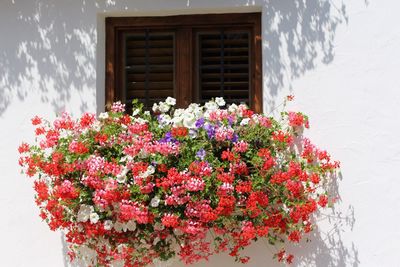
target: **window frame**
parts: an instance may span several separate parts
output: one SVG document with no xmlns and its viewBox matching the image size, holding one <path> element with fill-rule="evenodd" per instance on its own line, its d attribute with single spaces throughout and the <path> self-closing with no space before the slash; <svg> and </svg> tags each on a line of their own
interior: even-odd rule
<svg viewBox="0 0 400 267">
<path fill-rule="evenodd" d="M 198 29 L 214 27 L 247 27 L 251 30 L 252 36 L 250 42 L 251 46 L 250 65 L 250 108 L 256 112 L 261 113 L 263 108 L 262 101 L 262 65 L 261 42 L 261 13 L 225 13 L 223 14 L 207 14 L 185 15 L 154 17 L 108 17 L 105 19 L 106 27 L 106 56 L 105 60 L 106 72 L 105 79 L 106 107 L 109 108 L 113 102 L 121 97 L 118 88 L 123 88 L 123 71 L 121 68 L 122 64 L 123 44 L 122 37 L 126 32 L 131 31 L 147 29 L 157 29 L 165 31 L 170 30 L 175 32 L 175 63 L 175 97 L 177 100 L 177 105 L 181 107 L 186 106 L 192 102 L 197 101 L 197 92 L 195 91 L 198 87 L 197 83 L 196 48 L 196 33 Z"/>
</svg>

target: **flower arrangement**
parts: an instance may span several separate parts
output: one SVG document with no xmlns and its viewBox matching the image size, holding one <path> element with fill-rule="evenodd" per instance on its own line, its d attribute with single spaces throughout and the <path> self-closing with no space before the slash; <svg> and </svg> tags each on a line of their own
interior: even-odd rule
<svg viewBox="0 0 400 267">
<path fill-rule="evenodd" d="M 207 258 L 213 254 L 226 251 L 238 261 L 245 263 L 250 259 L 241 254 L 241 250 L 259 238 L 264 238 L 272 245 L 278 246 L 275 256 L 280 261 L 292 262 L 293 256 L 285 251 L 283 241 L 299 242 L 302 237 L 313 229 L 312 215 L 335 200 L 327 194 L 326 189 L 332 175 L 339 166 L 339 162 L 332 162 L 328 153 L 315 147 L 310 141 L 302 136 L 303 127 L 309 128 L 307 115 L 296 112 L 283 112 L 280 120 L 253 112 L 244 105 L 229 105 L 226 109 L 224 99 L 218 98 L 202 105 L 192 104 L 186 109 L 175 108 L 175 99 L 170 98 L 153 106 L 153 114 L 142 109 L 142 105 L 135 101 L 132 115 L 125 114 L 124 105 L 119 102 L 113 104 L 109 112 L 102 113 L 97 117 L 93 114 L 85 113 L 76 121 L 65 112 L 52 123 L 35 116 L 31 121 L 35 127 L 36 145 L 22 143 L 19 149 L 21 156 L 19 162 L 28 176 L 35 176 L 34 185 L 36 203 L 40 210 L 40 217 L 47 222 L 51 230 L 61 229 L 65 232 L 71 258 L 85 258 L 89 251 L 94 255 L 89 266 L 145 266 L 156 261 L 166 261 L 175 257 L 188 264 Z"/>
</svg>

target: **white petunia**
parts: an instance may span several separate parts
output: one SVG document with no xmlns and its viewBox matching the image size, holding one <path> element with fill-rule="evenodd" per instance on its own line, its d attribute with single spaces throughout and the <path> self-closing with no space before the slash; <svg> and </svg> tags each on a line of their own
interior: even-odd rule
<svg viewBox="0 0 400 267">
<path fill-rule="evenodd" d="M 94 213 L 91 213 L 89 217 L 90 217 L 90 221 L 92 224 L 96 224 L 99 220 L 99 215 L 97 213 L 93 212 Z"/>
<path fill-rule="evenodd" d="M 183 125 L 188 128 L 190 129 L 195 128 L 195 125 L 196 119 L 194 115 L 190 113 L 185 113 L 183 117 Z"/>
<path fill-rule="evenodd" d="M 103 112 L 99 114 L 99 119 L 107 119 L 109 116 L 110 115 L 106 112 Z"/>
<path fill-rule="evenodd" d="M 113 227 L 113 222 L 110 220 L 106 220 L 104 223 L 104 229 L 107 230 L 111 230 Z"/>
<path fill-rule="evenodd" d="M 230 106 L 229 104 L 228 111 L 232 113 L 233 113 L 237 111 L 238 107 L 236 104 L 231 104 Z"/>
<path fill-rule="evenodd" d="M 160 202 L 160 198 L 157 196 L 155 196 L 155 197 L 151 199 L 150 204 L 151 207 L 158 207 Z"/>
<path fill-rule="evenodd" d="M 168 105 L 173 106 L 176 104 L 176 99 L 171 97 L 167 97 L 167 99 L 165 101 Z"/>
<path fill-rule="evenodd" d="M 101 125 L 100 121 L 96 120 L 92 125 L 92 129 L 98 132 L 99 131 L 101 130 Z"/>
<path fill-rule="evenodd" d="M 174 112 L 174 117 L 179 117 L 186 111 L 183 109 L 176 109 Z"/>
<path fill-rule="evenodd" d="M 213 101 L 208 101 L 210 102 L 205 103 L 205 105 L 204 105 L 207 110 L 210 111 L 214 111 L 218 109 L 218 105 Z"/>
<path fill-rule="evenodd" d="M 160 124 L 164 126 L 170 124 L 171 122 L 171 117 L 169 115 L 165 114 L 161 114 L 159 118 L 160 118 L 159 121 L 160 119 Z"/>
<path fill-rule="evenodd" d="M 139 118 L 135 118 L 134 121 L 137 123 L 142 124 L 146 124 L 148 121 L 142 118 L 138 117 Z"/>
<path fill-rule="evenodd" d="M 154 166 L 150 165 L 146 168 L 148 169 L 146 170 L 149 175 L 151 175 L 155 173 L 155 169 Z"/>
<path fill-rule="evenodd" d="M 226 104 L 225 100 L 221 97 L 216 97 L 215 100 L 216 104 L 221 107 L 225 105 Z"/>
<path fill-rule="evenodd" d="M 183 117 L 181 116 L 177 116 L 173 117 L 171 121 L 172 121 L 174 127 L 178 127 L 183 125 L 182 123 Z"/>
<path fill-rule="evenodd" d="M 168 105 L 168 104 L 164 102 L 160 102 L 159 107 L 160 112 L 165 113 L 169 111 L 170 107 L 170 105 Z"/>
<path fill-rule="evenodd" d="M 152 108 L 153 112 L 157 112 L 159 108 L 158 104 L 156 103 L 154 103 Z"/>
<path fill-rule="evenodd" d="M 141 111 L 139 109 L 134 109 L 132 112 L 132 116 L 138 115 L 137 114 Z"/>
<path fill-rule="evenodd" d="M 242 120 L 240 124 L 241 125 L 243 126 L 248 124 L 250 120 L 250 118 L 246 118 Z"/>
<path fill-rule="evenodd" d="M 83 204 L 80 207 L 80 208 L 77 215 L 77 221 L 80 222 L 85 222 L 89 220 L 91 213 L 95 212 L 94 211 L 94 207 L 89 205 Z"/>
<path fill-rule="evenodd" d="M 116 178 L 117 182 L 121 183 L 125 183 L 126 181 L 127 176 L 126 178 L 126 176 L 129 171 L 130 170 L 126 167 L 124 167 L 124 168 L 121 172 L 121 173 L 116 176 Z"/>
</svg>

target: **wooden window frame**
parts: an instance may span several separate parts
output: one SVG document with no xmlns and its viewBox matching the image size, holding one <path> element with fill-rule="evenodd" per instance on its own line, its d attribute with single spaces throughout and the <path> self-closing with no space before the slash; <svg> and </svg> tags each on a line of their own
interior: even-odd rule
<svg viewBox="0 0 400 267">
<path fill-rule="evenodd" d="M 196 83 L 196 67 L 195 34 L 196 29 L 212 27 L 247 27 L 251 29 L 252 37 L 250 41 L 251 48 L 250 63 L 250 107 L 256 112 L 261 113 L 263 108 L 262 101 L 262 65 L 261 42 L 261 13 L 231 13 L 227 14 L 215 14 L 185 15 L 158 17 L 106 17 L 106 74 L 105 78 L 106 104 L 107 109 L 115 101 L 121 97 L 118 94 L 122 81 L 121 77 L 122 73 L 121 66 L 123 43 L 121 39 L 124 33 L 132 30 L 151 29 L 158 29 L 162 30 L 175 29 L 176 46 L 175 63 L 175 97 L 177 100 L 177 105 L 181 107 L 186 106 L 196 100 L 197 93 L 195 91 L 198 87 Z"/>
</svg>

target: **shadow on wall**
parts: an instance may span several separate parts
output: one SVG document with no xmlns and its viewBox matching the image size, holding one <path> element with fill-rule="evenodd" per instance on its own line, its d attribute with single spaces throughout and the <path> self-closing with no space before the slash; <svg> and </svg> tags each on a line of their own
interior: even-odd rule
<svg viewBox="0 0 400 267">
<path fill-rule="evenodd" d="M 95 59 L 96 31 L 96 25 L 95 16 L 87 16 L 87 10 L 94 9 L 85 5 L 95 5 L 86 1 L 72 5 L 66 1 L 45 1 L 34 0 L 30 1 L 2 1 L 0 8 L 3 12 L 0 18 L 0 31 L 1 35 L 0 50 L 0 117 L 4 113 L 14 99 L 25 100 L 32 95 L 39 95 L 43 104 L 51 104 L 55 113 L 64 110 L 66 104 L 71 98 L 71 92 L 77 92 L 81 96 L 80 103 L 80 112 L 87 110 L 88 101 L 93 101 L 95 92 L 96 81 L 95 72 L 96 63 Z M 86 88 L 92 88 L 93 96 L 88 100 L 82 96 Z M 94 102 L 88 106 L 94 106 Z M 90 17 L 94 17 L 91 22 Z"/>
<path fill-rule="evenodd" d="M 270 110 L 276 107 L 276 97 L 280 89 L 285 87 L 292 90 L 292 81 L 300 77 L 310 70 L 314 69 L 319 62 L 326 64 L 332 63 L 334 56 L 334 41 L 337 27 L 343 23 L 348 23 L 348 18 L 345 4 L 335 0 L 266 0 L 263 9 L 263 58 L 264 88 L 267 88 L 269 95 L 264 96 L 264 102 Z"/>
<path fill-rule="evenodd" d="M 317 224 L 325 226 L 313 230 L 308 238 L 297 246 L 292 246 L 288 249 L 297 256 L 295 266 L 338 267 L 350 266 L 354 267 L 358 267 L 360 263 L 358 255 L 358 250 L 356 244 L 342 241 L 342 234 L 345 232 L 352 232 L 356 221 L 353 206 L 349 205 L 347 208 L 343 207 L 339 207 L 341 200 L 340 196 L 339 183 L 342 178 L 342 174 L 332 176 L 332 182 L 328 189 L 331 196 L 337 196 L 337 200 L 336 207 L 342 208 L 339 210 L 335 208 L 323 210 L 317 217 L 318 219 Z"/>
</svg>

